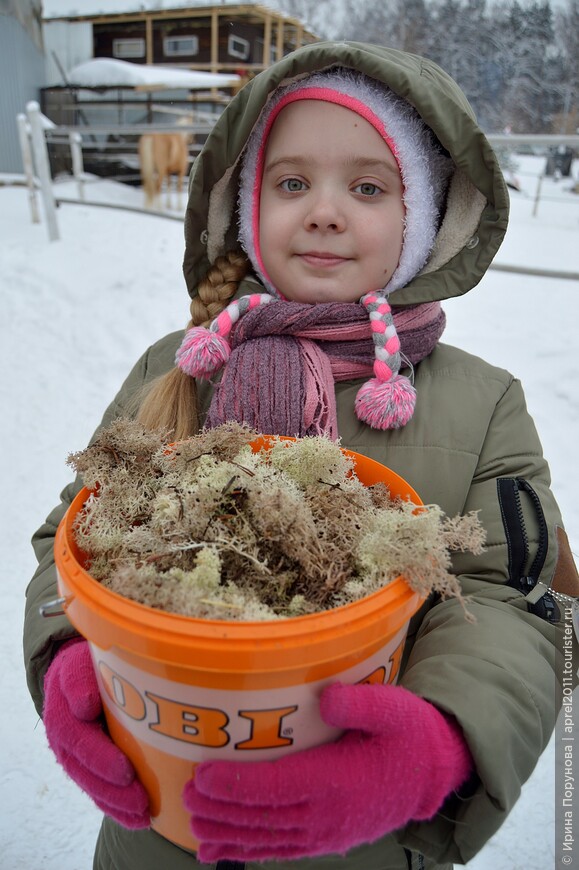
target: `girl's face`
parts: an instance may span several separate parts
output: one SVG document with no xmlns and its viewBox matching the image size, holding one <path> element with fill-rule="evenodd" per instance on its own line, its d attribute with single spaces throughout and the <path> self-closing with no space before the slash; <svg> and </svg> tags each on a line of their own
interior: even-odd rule
<svg viewBox="0 0 579 870">
<path fill-rule="evenodd" d="M 305 303 L 358 301 L 365 293 L 383 288 L 395 270 L 402 250 L 405 211 L 402 180 L 395 158 L 385 142 L 371 124 L 356 113 L 340 105 L 317 100 L 301 100 L 286 106 L 275 120 L 267 140 L 260 203 L 259 241 L 263 264 L 270 281 L 285 298 Z"/>
</svg>

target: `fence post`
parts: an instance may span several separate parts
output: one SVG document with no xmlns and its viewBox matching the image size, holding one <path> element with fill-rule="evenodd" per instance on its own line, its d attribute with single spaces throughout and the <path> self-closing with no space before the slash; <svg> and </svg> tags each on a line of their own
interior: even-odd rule
<svg viewBox="0 0 579 870">
<path fill-rule="evenodd" d="M 532 214 L 533 218 L 537 216 L 542 184 L 543 179 L 545 174 L 545 169 L 538 178 L 538 180 L 534 202 L 533 207 Z"/>
<path fill-rule="evenodd" d="M 80 133 L 74 132 L 69 134 L 69 142 L 71 151 L 72 165 L 72 172 L 77 181 L 79 199 L 84 201 L 85 197 L 84 182 L 84 168 L 82 152 L 82 137 Z"/>
<path fill-rule="evenodd" d="M 40 183 L 44 209 L 50 242 L 60 239 L 56 215 L 56 205 L 52 185 L 49 162 L 43 123 L 39 105 L 36 101 L 30 101 L 26 107 L 31 133 L 31 138 L 36 168 Z"/>
<path fill-rule="evenodd" d="M 25 115 L 21 113 L 17 115 L 17 123 L 23 166 L 28 192 L 28 199 L 30 208 L 32 223 L 39 223 L 40 221 L 36 191 L 36 184 L 34 175 L 32 154 L 30 144 L 30 129 Z"/>
</svg>

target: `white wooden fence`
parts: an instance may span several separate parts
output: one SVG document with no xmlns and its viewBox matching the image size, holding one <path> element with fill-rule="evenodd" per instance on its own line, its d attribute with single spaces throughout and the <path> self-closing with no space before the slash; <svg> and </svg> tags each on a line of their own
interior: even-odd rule
<svg viewBox="0 0 579 870">
<path fill-rule="evenodd" d="M 33 222 L 40 222 L 37 198 L 37 186 L 36 177 L 38 178 L 48 231 L 49 239 L 54 242 L 60 238 L 56 213 L 56 204 L 53 189 L 45 135 L 45 129 L 56 126 L 41 113 L 38 102 L 32 101 L 26 105 L 26 114 L 19 114 L 17 120 L 29 201 Z"/>
<path fill-rule="evenodd" d="M 139 135 L 153 130 L 157 132 L 175 132 L 175 125 L 127 125 L 113 128 L 95 126 L 84 128 L 82 133 L 74 128 L 58 126 L 41 113 L 39 104 L 34 100 L 26 104 L 26 112 L 17 116 L 20 145 L 32 222 L 40 223 L 39 197 L 41 200 L 50 241 L 57 241 L 60 237 L 57 218 L 57 200 L 54 193 L 47 142 L 67 143 L 71 153 L 72 174 L 78 186 L 78 200 L 58 200 L 70 202 L 76 201 L 98 206 L 107 205 L 101 202 L 88 203 L 86 197 L 86 182 L 93 179 L 84 172 L 83 144 L 92 137 L 105 136 L 109 133 Z M 181 132 L 187 132 L 207 134 L 213 125 L 216 115 L 200 119 L 195 123 L 183 125 L 179 128 Z M 182 216 L 153 212 L 164 216 L 182 220 Z M 144 213 L 146 209 L 133 209 Z M 113 204 L 109 207 L 120 207 Z"/>
</svg>

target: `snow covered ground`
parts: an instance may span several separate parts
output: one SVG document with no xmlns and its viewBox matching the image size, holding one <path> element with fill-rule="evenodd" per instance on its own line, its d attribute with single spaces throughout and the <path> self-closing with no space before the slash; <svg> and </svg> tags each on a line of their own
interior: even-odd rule
<svg viewBox="0 0 579 870">
<path fill-rule="evenodd" d="M 58 492 L 70 478 L 65 455 L 83 447 L 133 362 L 152 340 L 187 323 L 188 300 L 181 272 L 183 245 L 181 223 L 145 214 L 64 203 L 57 212 L 61 241 L 49 243 L 45 223 L 32 225 L 24 187 L 0 186 L 0 434 L 1 524 L 3 539 L 0 579 L 5 601 L 0 611 L 1 698 L 0 735 L 0 869 L 9 870 L 88 870 L 101 815 L 54 762 L 26 689 L 20 648 L 25 587 L 35 567 L 29 537 L 58 499 Z M 579 548 L 579 508 L 575 490 L 578 479 L 579 410 L 577 321 L 579 314 L 579 281 L 490 272 L 474 292 L 446 304 L 448 327 L 444 338 L 507 368 L 521 378 L 552 468 L 553 482 L 576 553 Z M 578 272 L 579 197 L 570 193 L 570 180 L 544 180 L 537 216 L 533 216 L 533 200 L 542 158 L 521 158 L 518 174 L 524 191 L 513 194 L 512 225 L 496 263 Z M 477 870 L 545 870 L 555 865 L 555 746 L 552 740 L 505 826 L 468 867 Z M 141 204 L 142 192 L 99 181 L 86 193 L 93 199 Z M 56 186 L 63 196 L 75 196 L 75 185 L 66 181 Z"/>
</svg>

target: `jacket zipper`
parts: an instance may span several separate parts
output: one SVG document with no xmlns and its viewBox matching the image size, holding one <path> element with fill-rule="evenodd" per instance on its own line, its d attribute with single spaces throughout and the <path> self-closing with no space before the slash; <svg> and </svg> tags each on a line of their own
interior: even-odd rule
<svg viewBox="0 0 579 870">
<path fill-rule="evenodd" d="M 538 582 L 548 552 L 548 529 L 540 500 L 535 490 L 524 478 L 501 478 L 497 480 L 498 495 L 502 518 L 508 545 L 509 566 L 509 584 L 527 596 L 534 590 Z M 525 493 L 533 506 L 539 529 L 539 539 L 536 553 L 531 565 L 527 570 L 530 554 L 530 546 L 522 508 L 521 493 Z M 531 611 L 551 621 L 558 619 L 558 609 L 550 592 L 546 591 L 538 599 L 533 595 L 527 605 Z"/>
</svg>

